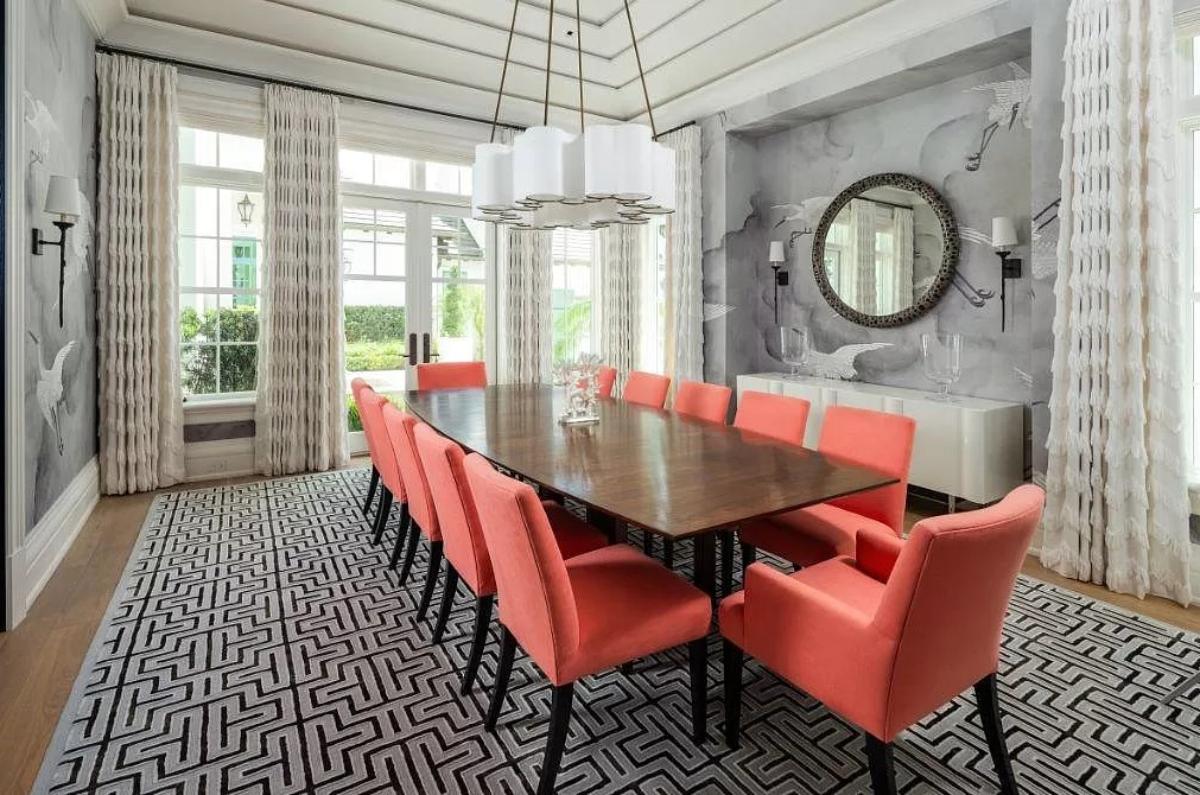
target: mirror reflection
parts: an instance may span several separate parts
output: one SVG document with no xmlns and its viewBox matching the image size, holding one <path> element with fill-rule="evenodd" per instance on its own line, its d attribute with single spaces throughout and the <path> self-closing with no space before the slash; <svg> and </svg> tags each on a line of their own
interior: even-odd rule
<svg viewBox="0 0 1200 795">
<path fill-rule="evenodd" d="M 945 245 L 940 219 L 932 206 L 918 193 L 894 186 L 877 186 L 856 195 L 843 206 L 830 226 L 825 238 L 823 267 L 830 286 L 840 300 L 853 309 L 868 316 L 888 316 L 917 306 L 934 284 L 942 265 Z"/>
</svg>

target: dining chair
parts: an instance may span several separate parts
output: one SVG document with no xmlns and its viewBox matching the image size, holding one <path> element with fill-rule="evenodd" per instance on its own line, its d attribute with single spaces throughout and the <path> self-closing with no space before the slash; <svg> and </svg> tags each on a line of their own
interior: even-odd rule
<svg viewBox="0 0 1200 795">
<path fill-rule="evenodd" d="M 371 389 L 372 394 L 374 391 L 362 377 L 357 377 L 351 380 L 351 390 L 356 409 L 360 422 L 363 426 L 363 432 L 372 466 L 368 489 L 362 508 L 363 517 L 368 517 L 378 488 L 380 476 L 377 461 L 378 454 L 372 433 L 362 421 L 364 413 L 364 389 Z"/>
<path fill-rule="evenodd" d="M 424 620 L 438 578 L 443 552 L 443 541 L 436 511 L 425 472 L 415 445 L 414 431 L 419 422 L 412 416 L 389 403 L 383 407 L 384 422 L 398 461 L 408 500 L 410 523 L 404 561 L 398 581 L 402 586 L 406 583 L 414 558 L 419 536 L 424 534 L 430 545 L 426 582 L 420 600 L 417 615 L 418 620 Z M 401 550 L 401 536 L 398 536 L 389 565 L 394 569 L 398 562 Z"/>
<path fill-rule="evenodd" d="M 722 385 L 691 381 L 681 381 L 677 388 L 673 406 L 673 410 L 678 414 L 718 423 L 726 423 L 729 405 L 732 395 L 732 389 Z"/>
<path fill-rule="evenodd" d="M 734 427 L 797 445 L 803 445 L 811 405 L 809 401 L 801 398 L 749 390 L 745 390 L 740 395 L 734 420 Z"/>
<path fill-rule="evenodd" d="M 866 528 L 897 537 L 902 532 L 916 421 L 906 416 L 843 406 L 832 406 L 826 409 L 818 444 L 818 451 L 842 461 L 867 467 L 897 479 L 897 483 L 766 518 L 743 523 L 738 532 L 743 546 L 743 566 L 753 562 L 759 548 L 779 556 L 798 566 L 808 566 L 839 555 L 854 555 L 856 531 Z"/>
<path fill-rule="evenodd" d="M 616 368 L 602 365 L 597 368 L 598 396 L 607 398 L 611 397 L 617 374 Z"/>
<path fill-rule="evenodd" d="M 462 362 L 424 363 L 416 365 L 417 390 L 433 390 L 475 388 L 482 388 L 488 385 L 486 366 L 485 362 L 480 361 Z"/>
<path fill-rule="evenodd" d="M 474 595 L 476 608 L 473 640 L 462 685 L 462 694 L 469 692 L 476 677 L 487 636 L 496 589 L 494 572 L 480 525 L 479 516 L 464 468 L 465 453 L 457 443 L 439 434 L 426 424 L 416 424 L 414 438 L 438 517 L 447 569 L 443 592 L 432 638 L 436 642 L 441 642 L 460 578 Z M 562 557 L 566 559 L 606 546 L 606 536 L 555 502 L 543 500 L 543 506 Z"/>
<path fill-rule="evenodd" d="M 362 379 L 354 379 L 352 387 L 372 463 L 373 474 L 372 479 L 373 485 L 377 478 L 382 484 L 380 502 L 373 525 L 373 544 L 380 544 L 393 506 L 398 501 L 401 507 L 401 515 L 397 537 L 399 541 L 408 531 L 409 515 L 407 498 L 396 455 L 384 424 L 382 406 L 391 404 L 387 398 L 380 395 Z M 372 498 L 369 492 L 368 501 Z"/>
<path fill-rule="evenodd" d="M 626 402 L 662 409 L 672 380 L 665 376 L 633 370 L 629 375 L 622 396 Z"/>
<path fill-rule="evenodd" d="M 745 588 L 720 603 L 719 622 L 724 644 L 725 731 L 728 745 L 739 747 L 743 655 L 754 656 L 767 669 L 818 700 L 864 732 L 873 791 L 878 795 L 896 793 L 892 743 L 900 733 L 973 685 L 990 753 L 1005 795 L 1015 795 L 1017 787 L 1005 743 L 997 692 L 1000 638 L 1013 587 L 1044 506 L 1044 493 L 1039 487 L 1024 484 L 991 508 L 921 520 L 905 543 L 891 534 L 865 529 L 857 533 L 857 561 L 843 555 L 789 575 L 758 563 L 747 569 Z"/>
<path fill-rule="evenodd" d="M 544 508 L 530 486 L 498 473 L 477 453 L 466 457 L 465 467 L 496 576 L 502 637 L 501 653 L 486 726 L 493 731 L 505 697 L 517 644 L 529 655 L 553 686 L 550 725 L 537 793 L 547 795 L 553 791 L 569 727 L 575 682 L 582 677 L 684 644 L 689 647 L 693 741 L 702 743 L 705 732 L 706 694 L 706 637 L 712 614 L 709 596 L 628 545 L 616 544 L 563 561 Z"/>
</svg>

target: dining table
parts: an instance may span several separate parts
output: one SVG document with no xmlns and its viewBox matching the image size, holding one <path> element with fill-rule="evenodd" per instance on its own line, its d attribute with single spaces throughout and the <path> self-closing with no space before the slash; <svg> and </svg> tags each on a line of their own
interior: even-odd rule
<svg viewBox="0 0 1200 795">
<path fill-rule="evenodd" d="M 715 535 L 754 518 L 767 517 L 897 482 L 895 478 L 858 464 L 732 426 L 614 399 L 598 399 L 598 422 L 591 424 L 560 424 L 567 401 L 566 388 L 541 385 L 498 385 L 479 388 L 407 392 L 404 397 L 408 411 L 448 438 L 547 492 L 570 499 L 586 507 L 589 521 L 613 535 L 624 523 L 667 539 L 694 541 L 694 584 L 712 596 L 716 590 Z"/>
</svg>

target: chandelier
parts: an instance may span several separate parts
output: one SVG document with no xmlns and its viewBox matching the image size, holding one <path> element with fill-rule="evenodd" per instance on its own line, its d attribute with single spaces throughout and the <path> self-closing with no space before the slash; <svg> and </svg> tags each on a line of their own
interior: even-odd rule
<svg viewBox="0 0 1200 795">
<path fill-rule="evenodd" d="M 675 212 L 675 151 L 656 142 L 656 130 L 628 0 L 624 4 L 650 126 L 632 123 L 584 125 L 584 116 L 580 0 L 576 0 L 576 37 L 579 89 L 579 131 L 577 135 L 549 124 L 550 61 L 554 20 L 554 0 L 550 2 L 543 123 L 517 134 L 511 146 L 494 142 L 510 55 L 519 0 L 515 0 L 489 144 L 477 144 L 473 172 L 472 217 L 524 229 L 550 229 L 561 227 L 596 229 L 615 224 L 645 224 L 651 216 Z"/>
</svg>

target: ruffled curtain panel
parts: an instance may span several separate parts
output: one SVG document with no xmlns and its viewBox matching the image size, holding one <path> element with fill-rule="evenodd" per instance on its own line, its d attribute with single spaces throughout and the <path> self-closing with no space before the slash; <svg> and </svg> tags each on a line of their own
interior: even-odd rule
<svg viewBox="0 0 1200 795">
<path fill-rule="evenodd" d="M 1184 409 L 1187 282 L 1177 250 L 1176 194 L 1173 189 L 1175 133 L 1172 99 L 1174 39 L 1170 4 L 1164 0 L 1073 0 L 1069 10 L 1065 61 L 1061 233 L 1058 252 L 1047 493 L 1041 561 L 1061 574 L 1140 596 L 1156 592 L 1188 605 L 1191 598 Z"/>
<path fill-rule="evenodd" d="M 617 224 L 599 231 L 597 237 L 600 272 L 600 307 L 601 317 L 600 350 L 605 363 L 616 368 L 618 373 L 614 395 L 623 389 L 628 373 L 637 366 L 639 349 L 642 249 L 642 226 Z"/>
<path fill-rule="evenodd" d="M 177 73 L 175 67 L 130 57 L 103 53 L 96 56 L 99 112 L 98 343 L 100 391 L 99 408 L 100 485 L 105 494 L 126 494 L 173 485 L 184 478 L 182 399 L 179 371 L 178 292 L 176 237 L 178 189 L 177 122 Z"/>
<path fill-rule="evenodd" d="M 502 272 L 502 289 L 504 297 L 502 348 L 502 379 L 505 383 L 528 384 L 542 383 L 549 370 L 553 337 L 550 305 L 552 273 L 552 232 L 535 230 L 517 230 L 501 227 L 500 232 L 507 240 Z"/>
<path fill-rule="evenodd" d="M 660 143 L 674 150 L 676 167 L 675 183 L 676 211 L 667 217 L 668 243 L 666 262 L 666 306 L 665 373 L 676 385 L 682 380 L 703 381 L 703 295 L 701 231 L 702 227 L 701 158 L 701 128 L 693 124 L 664 135 L 658 139 Z"/>
<path fill-rule="evenodd" d="M 266 86 L 265 241 L 256 410 L 256 466 L 266 476 L 332 469 L 347 462 L 342 306 L 342 277 L 338 151 L 338 101 L 329 95 L 270 84 Z"/>
</svg>

